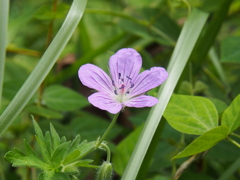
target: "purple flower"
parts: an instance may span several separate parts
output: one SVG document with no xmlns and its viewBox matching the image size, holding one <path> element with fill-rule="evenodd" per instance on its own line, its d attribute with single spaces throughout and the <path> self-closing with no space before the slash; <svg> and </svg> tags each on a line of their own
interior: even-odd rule
<svg viewBox="0 0 240 180">
<path fill-rule="evenodd" d="M 136 50 L 129 48 L 123 48 L 125 49 L 120 49 L 117 53 L 111 56 L 109 61 L 110 77 L 100 68 L 92 64 L 86 64 L 80 67 L 78 74 L 81 81 L 83 85 L 96 90 L 99 91 L 89 96 L 88 99 L 91 104 L 103 110 L 106 110 L 111 113 L 114 114 L 118 113 L 124 106 L 140 108 L 143 107 L 149 107 L 153 106 L 159 102 L 157 98 L 150 96 L 144 95 L 144 93 L 158 86 L 164 82 L 167 78 L 168 74 L 164 68 L 160 67 L 154 67 L 139 74 L 142 64 L 142 59 L 140 55 Z"/>
</svg>

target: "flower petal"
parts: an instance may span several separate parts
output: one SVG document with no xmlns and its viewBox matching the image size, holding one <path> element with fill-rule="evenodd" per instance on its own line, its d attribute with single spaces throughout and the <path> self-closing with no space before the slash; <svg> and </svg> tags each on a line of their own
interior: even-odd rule
<svg viewBox="0 0 240 180">
<path fill-rule="evenodd" d="M 119 79 L 119 75 L 127 81 L 128 81 L 130 77 L 133 81 L 136 78 L 141 68 L 142 64 L 142 59 L 140 55 L 136 50 L 129 48 L 123 48 L 125 49 L 121 49 L 111 56 L 109 62 L 109 66 L 112 79 L 117 83 L 118 83 Z"/>
<path fill-rule="evenodd" d="M 145 71 L 140 74 L 139 75 L 134 83 L 134 87 L 132 89 L 130 93 L 130 96 L 133 97 L 144 93 L 158 86 L 164 82 L 167 79 L 168 75 L 168 74 L 164 68 L 160 67 L 154 67 L 150 69 Z"/>
<path fill-rule="evenodd" d="M 99 92 L 98 92 L 96 93 L 95 93 L 88 97 L 89 102 L 96 107 L 100 108 L 98 109 L 106 110 L 111 113 L 114 114 L 118 113 L 122 108 L 122 104 L 110 98 L 110 97 L 103 93 Z"/>
<path fill-rule="evenodd" d="M 151 107 L 158 103 L 158 99 L 154 97 L 145 95 L 141 95 L 136 97 L 135 97 L 125 102 L 124 103 L 125 106 L 132 107 L 140 108 L 143 107 Z"/>
<path fill-rule="evenodd" d="M 90 88 L 95 89 L 98 91 L 107 93 L 108 94 L 113 94 L 114 92 L 111 79 L 110 78 L 103 70 L 96 66 L 92 64 L 86 64 L 82 66 L 81 66 L 78 72 L 79 78 L 81 80 L 82 84 Z"/>
</svg>

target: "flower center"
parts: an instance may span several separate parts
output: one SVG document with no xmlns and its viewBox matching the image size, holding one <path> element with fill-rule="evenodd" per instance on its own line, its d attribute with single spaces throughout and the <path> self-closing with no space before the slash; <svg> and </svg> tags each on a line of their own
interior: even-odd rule
<svg viewBox="0 0 240 180">
<path fill-rule="evenodd" d="M 118 78 L 117 82 L 116 82 L 112 80 L 112 84 L 114 87 L 115 100 L 121 103 L 125 101 L 130 99 L 130 96 L 129 95 L 131 90 L 134 86 L 134 83 L 132 82 L 132 78 L 128 76 L 123 77 L 121 73 L 119 73 L 118 76 Z"/>
</svg>

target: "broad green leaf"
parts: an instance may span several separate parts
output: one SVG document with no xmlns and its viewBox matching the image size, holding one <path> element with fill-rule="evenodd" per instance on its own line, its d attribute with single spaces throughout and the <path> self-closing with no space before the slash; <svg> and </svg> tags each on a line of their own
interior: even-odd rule
<svg viewBox="0 0 240 180">
<path fill-rule="evenodd" d="M 60 143 L 60 138 L 57 132 L 52 124 L 50 124 L 50 129 L 52 140 L 52 148 L 54 152 L 59 145 Z"/>
<path fill-rule="evenodd" d="M 47 164 L 46 164 L 41 160 L 38 157 L 34 156 L 29 156 L 24 154 L 17 149 L 16 148 L 12 151 L 7 152 L 4 158 L 9 162 L 13 164 L 12 166 L 16 167 L 21 166 L 28 166 L 38 168 L 44 170 L 49 170 L 50 168 L 51 167 Z"/>
<path fill-rule="evenodd" d="M 239 51 L 240 37 L 238 36 L 234 37 L 228 37 L 223 40 L 221 44 L 221 61 L 224 62 L 233 62 L 240 63 L 240 53 Z"/>
<path fill-rule="evenodd" d="M 173 159 L 180 158 L 196 154 L 200 153 L 207 150 L 211 148 L 215 145 L 221 140 L 225 139 L 227 137 L 228 131 L 228 127 L 226 126 L 220 126 L 215 128 L 214 128 L 201 135 L 201 136 L 197 138 L 182 151 L 177 155 L 173 157 Z"/>
<path fill-rule="evenodd" d="M 144 126 L 140 126 L 136 129 L 124 139 L 117 145 L 116 152 L 114 153 L 113 160 L 112 159 L 114 166 L 114 170 L 120 175 L 122 175 L 128 163 L 132 153 L 136 144 L 140 134 L 143 127 Z"/>
<path fill-rule="evenodd" d="M 237 129 L 240 125 L 240 95 L 238 95 L 233 101 L 230 105 L 224 112 L 222 116 L 222 119 L 221 124 L 224 125 L 228 126 L 229 128 L 229 133 L 230 133 Z"/>
<path fill-rule="evenodd" d="M 62 172 L 46 171 L 41 173 L 40 173 L 38 177 L 38 180 L 71 180 L 70 178 L 66 173 Z"/>
<path fill-rule="evenodd" d="M 89 105 L 87 99 L 78 93 L 68 88 L 58 85 L 54 85 L 47 87 L 44 91 L 43 96 L 43 100 L 46 105 L 47 106 L 53 109 L 61 111 L 69 111 L 76 110 L 85 106 Z"/>
<path fill-rule="evenodd" d="M 38 115 L 44 117 L 48 119 L 62 119 L 63 117 L 64 116 L 60 113 L 53 110 L 48 109 L 42 106 L 37 106 L 33 105 L 35 106 L 30 106 L 25 109 L 30 113 Z"/>
<path fill-rule="evenodd" d="M 227 108 L 228 107 L 226 103 L 218 99 L 212 98 L 208 98 L 215 106 L 218 112 L 218 114 L 222 114 Z"/>
<path fill-rule="evenodd" d="M 205 98 L 201 97 L 194 96 L 178 95 L 173 95 L 164 113 L 164 116 L 170 125 L 174 128 L 181 132 L 189 134 L 193 134 L 200 135 L 218 126 L 218 116 L 217 111 L 215 107 L 211 101 Z"/>
<path fill-rule="evenodd" d="M 66 142 L 58 146 L 57 148 L 54 152 L 50 160 L 54 167 L 56 167 L 60 166 L 62 160 L 70 144 L 70 141 Z"/>
</svg>

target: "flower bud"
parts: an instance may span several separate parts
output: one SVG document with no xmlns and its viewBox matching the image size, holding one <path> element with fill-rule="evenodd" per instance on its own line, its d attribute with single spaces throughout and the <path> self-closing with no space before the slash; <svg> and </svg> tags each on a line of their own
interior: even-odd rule
<svg viewBox="0 0 240 180">
<path fill-rule="evenodd" d="M 113 172 L 113 167 L 111 163 L 109 162 L 103 162 L 103 163 L 99 169 L 97 173 L 97 176 L 96 180 L 111 180 Z"/>
</svg>

